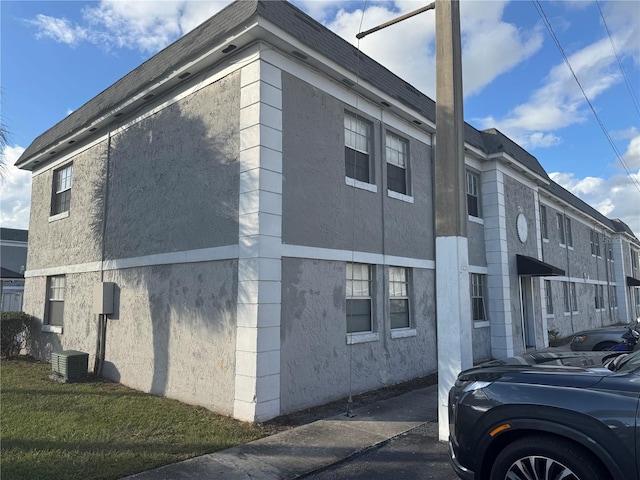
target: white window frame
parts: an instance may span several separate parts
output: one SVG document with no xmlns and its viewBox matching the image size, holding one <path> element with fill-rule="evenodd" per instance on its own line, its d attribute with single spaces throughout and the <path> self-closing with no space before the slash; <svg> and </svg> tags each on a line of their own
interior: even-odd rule
<svg viewBox="0 0 640 480">
<path fill-rule="evenodd" d="M 470 282 L 471 304 L 471 317 L 474 322 L 485 322 L 489 320 L 486 308 L 486 274 L 470 273 Z M 475 318 L 476 311 L 482 311 L 482 318 Z M 476 309 L 476 305 L 479 301 L 479 309 Z"/>
<path fill-rule="evenodd" d="M 569 217 L 565 216 L 565 229 L 566 245 L 569 247 L 573 247 L 573 243 L 572 228 L 571 220 Z"/>
<path fill-rule="evenodd" d="M 60 333 L 64 323 L 64 308 L 66 285 L 66 275 L 56 275 L 47 277 L 46 287 L 47 289 L 47 300 L 45 316 L 43 324 L 43 330 Z M 53 318 L 54 315 L 59 315 L 61 318 Z"/>
<path fill-rule="evenodd" d="M 546 313 L 550 315 L 554 314 L 554 309 L 552 293 L 552 288 L 550 280 L 544 280 L 545 297 Z"/>
<path fill-rule="evenodd" d="M 372 290 L 372 280 L 373 268 L 370 264 L 352 263 L 348 262 L 346 268 L 346 319 L 347 335 L 354 335 L 374 333 L 373 312 L 373 305 L 371 292 Z M 369 317 L 369 329 L 355 330 L 351 331 L 350 320 L 353 307 L 356 302 L 363 304 L 368 303 Z"/>
<path fill-rule="evenodd" d="M 557 213 L 556 216 L 557 220 L 557 224 L 559 235 L 559 243 L 562 247 L 566 245 L 566 233 L 565 228 L 564 215 L 560 213 Z"/>
<path fill-rule="evenodd" d="M 373 178 L 372 148 L 373 142 L 372 143 L 373 128 L 370 122 L 363 119 L 359 116 L 345 111 L 344 118 L 345 156 L 345 175 L 347 179 L 364 184 L 373 184 L 372 178 Z M 347 162 L 348 151 L 353 151 L 356 155 L 360 154 L 367 157 L 367 178 L 358 178 L 357 171 L 350 174 Z"/>
<path fill-rule="evenodd" d="M 480 181 L 481 179 L 480 174 L 466 169 L 465 185 L 466 183 L 467 209 L 468 217 L 482 218 L 481 191 Z M 470 206 L 472 199 L 475 201 L 475 209 L 477 210 L 476 214 L 472 213 Z"/>
<path fill-rule="evenodd" d="M 53 171 L 53 176 L 52 199 L 50 212 L 52 217 L 67 213 L 70 211 L 72 183 L 73 163 L 69 163 Z"/>
<path fill-rule="evenodd" d="M 540 205 L 540 213 L 541 231 L 542 239 L 544 240 L 548 240 L 548 223 L 547 210 L 546 206 L 542 205 Z"/>
<path fill-rule="evenodd" d="M 398 267 L 390 266 L 388 283 L 389 289 L 389 297 L 390 327 L 392 330 L 411 329 L 412 327 L 410 292 L 410 269 L 403 267 Z M 406 313 L 406 324 L 401 326 L 393 326 L 393 308 L 392 304 L 394 300 L 404 302 Z"/>
<path fill-rule="evenodd" d="M 390 131 L 386 131 L 385 138 L 385 152 L 387 167 L 387 190 L 401 195 L 410 196 L 411 192 L 408 171 L 409 173 L 409 141 Z M 390 187 L 390 170 L 396 169 L 403 172 L 404 178 L 404 192 Z"/>
</svg>

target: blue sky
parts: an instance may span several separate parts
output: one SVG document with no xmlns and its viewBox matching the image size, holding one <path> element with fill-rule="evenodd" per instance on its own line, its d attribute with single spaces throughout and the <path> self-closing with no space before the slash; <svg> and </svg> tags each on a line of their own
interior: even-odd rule
<svg viewBox="0 0 640 480">
<path fill-rule="evenodd" d="M 640 236 L 640 3 L 636 0 L 613 0 L 503 1 L 461 0 L 461 14 L 466 121 L 480 129 L 496 127 L 535 155 L 552 178 L 611 218 L 621 218 Z M 9 132 L 9 143 L 1 154 L 10 166 L 36 137 L 170 43 L 189 31 L 230 2 L 162 0 L 144 1 L 0 1 L 2 121 Z M 366 29 L 427 4 L 416 0 L 379 1 L 295 0 L 296 5 L 428 95 L 435 98 L 434 22 L 430 11 L 358 41 L 354 37 L 361 27 Z M 0 223 L 3 227 L 28 228 L 31 174 L 9 167 L 1 190 Z M 570 69 L 557 46 L 562 48 Z"/>
</svg>

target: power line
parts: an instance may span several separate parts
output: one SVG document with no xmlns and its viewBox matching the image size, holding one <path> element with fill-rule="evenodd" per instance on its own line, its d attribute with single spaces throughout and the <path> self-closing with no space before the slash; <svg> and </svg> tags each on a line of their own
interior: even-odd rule
<svg viewBox="0 0 640 480">
<path fill-rule="evenodd" d="M 621 155 L 602 121 L 596 111 L 593 105 L 581 84 L 553 29 L 539 1 L 537 0 L 532 0 L 545 25 L 573 76 L 580 89 L 596 120 L 616 155 L 623 168 L 627 174 L 629 179 L 636 189 L 640 192 L 640 186 L 636 180 L 634 179 L 631 171 Z"/>
<path fill-rule="evenodd" d="M 604 25 L 611 44 L 612 48 L 617 60 L 620 69 L 624 78 L 626 85 L 635 107 L 640 116 L 640 107 L 637 99 L 632 89 L 630 81 L 622 63 L 610 31 L 607 24 L 598 0 L 595 1 L 597 6 Z"/>
</svg>

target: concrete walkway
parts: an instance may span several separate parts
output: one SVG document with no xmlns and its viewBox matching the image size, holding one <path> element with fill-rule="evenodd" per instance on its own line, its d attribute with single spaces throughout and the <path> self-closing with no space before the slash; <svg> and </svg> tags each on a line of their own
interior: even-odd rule
<svg viewBox="0 0 640 480">
<path fill-rule="evenodd" d="M 427 422 L 437 423 L 437 386 L 434 385 L 355 409 L 352 418 L 342 414 L 305 425 L 246 444 L 127 477 L 131 480 L 221 479 L 228 480 L 285 480 L 294 479 L 337 463 L 351 456 L 387 441 Z M 441 465 L 450 478 L 452 471 L 448 465 Z M 442 446 L 435 437 L 430 439 L 442 449 Z"/>
</svg>

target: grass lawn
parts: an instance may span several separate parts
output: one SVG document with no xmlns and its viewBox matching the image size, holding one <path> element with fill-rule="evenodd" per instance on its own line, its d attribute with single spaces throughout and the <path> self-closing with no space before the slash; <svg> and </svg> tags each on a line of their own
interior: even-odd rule
<svg viewBox="0 0 640 480">
<path fill-rule="evenodd" d="M 83 383 L 63 384 L 48 380 L 52 365 L 24 359 L 0 361 L 1 386 L 0 390 L 1 456 L 0 472 L 2 480 L 29 479 L 73 480 L 114 479 L 196 456 L 224 449 L 275 433 L 277 427 L 243 423 L 211 412 L 205 409 L 135 391 L 118 384 L 97 379 Z"/>
</svg>

